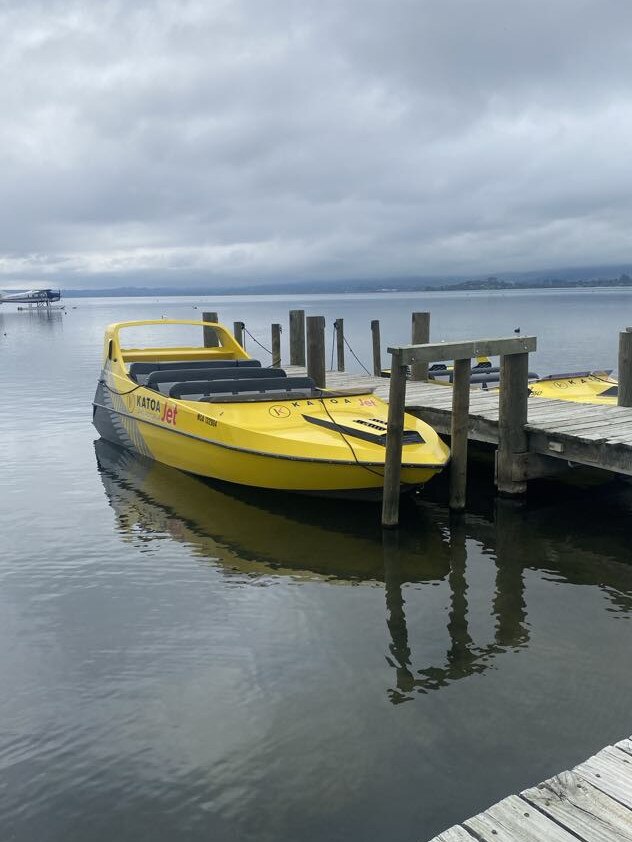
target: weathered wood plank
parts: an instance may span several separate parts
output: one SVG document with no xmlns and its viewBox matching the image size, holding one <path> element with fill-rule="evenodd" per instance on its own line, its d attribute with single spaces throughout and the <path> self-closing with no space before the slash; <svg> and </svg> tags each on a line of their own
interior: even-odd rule
<svg viewBox="0 0 632 842">
<path fill-rule="evenodd" d="M 613 419 L 604 419 L 603 416 L 594 416 L 549 422 L 540 424 L 538 429 L 544 429 L 548 431 L 555 430 L 588 431 L 604 428 L 608 429 L 632 431 L 632 421 L 623 425 L 616 422 L 613 423 Z"/>
<path fill-rule="evenodd" d="M 454 511 L 461 511 L 465 509 L 466 499 L 468 432 L 470 388 L 470 359 L 454 361 L 454 387 L 452 391 L 451 439 L 450 480 L 450 493 L 449 506 Z"/>
<path fill-rule="evenodd" d="M 621 419 L 614 419 L 612 413 L 610 413 L 602 407 L 597 408 L 593 407 L 584 407 L 580 410 L 576 410 L 570 405 L 537 411 L 530 411 L 528 423 L 531 425 L 543 425 L 556 421 L 581 423 L 588 420 L 593 420 L 597 421 L 605 419 L 616 420 L 618 423 Z"/>
<path fill-rule="evenodd" d="M 430 312 L 412 312 L 412 326 L 411 341 L 413 345 L 427 345 L 430 341 Z M 410 376 L 413 381 L 426 381 L 428 378 L 428 363 L 421 361 L 414 363 L 411 367 Z"/>
<path fill-rule="evenodd" d="M 471 415 L 468 424 L 468 436 L 471 441 L 482 442 L 492 444 L 498 444 L 498 426 L 496 422 L 489 422 L 484 419 L 472 418 Z M 407 411 L 429 424 L 440 434 L 450 435 L 451 426 L 451 414 L 441 411 L 426 408 L 420 410 L 407 408 Z"/>
<path fill-rule="evenodd" d="M 628 809 L 593 786 L 573 771 L 567 771 L 521 793 L 523 798 L 564 827 L 570 830 L 587 842 L 632 842 L 632 814 Z"/>
<path fill-rule="evenodd" d="M 289 313 L 289 334 L 290 356 L 290 362 L 292 366 L 305 366 L 306 360 L 305 321 L 305 310 L 291 310 Z"/>
<path fill-rule="evenodd" d="M 614 444 L 632 444 L 632 431 L 624 435 L 617 433 L 608 436 L 608 441 Z"/>
<path fill-rule="evenodd" d="M 382 509 L 382 526 L 388 528 L 397 527 L 399 518 L 399 504 L 403 430 L 405 406 L 405 385 L 406 369 L 398 358 L 398 354 L 393 354 L 392 359 L 387 426 L 387 435 L 384 474 Z"/>
<path fill-rule="evenodd" d="M 602 440 L 593 442 L 563 435 L 550 435 L 544 431 L 531 430 L 528 437 L 528 451 L 544 454 L 589 466 L 627 475 L 632 475 L 632 447 L 622 444 L 608 443 Z M 551 449 L 551 444 L 562 447 L 562 450 Z"/>
<path fill-rule="evenodd" d="M 569 425 L 556 424 L 549 427 L 544 427 L 538 428 L 551 435 L 564 434 L 587 440 L 595 440 L 602 439 L 607 441 L 614 437 L 612 434 L 612 425 L 602 422 L 593 422 L 583 425 L 579 424 Z M 624 435 L 624 430 L 619 430 L 620 434 Z"/>
<path fill-rule="evenodd" d="M 613 419 L 617 422 L 624 421 L 627 416 L 617 417 L 617 413 L 612 413 L 613 407 L 609 407 L 589 405 L 585 405 L 577 407 L 569 401 L 566 406 L 549 407 L 543 410 L 531 410 L 531 417 L 540 420 L 547 420 L 553 418 L 557 418 L 581 421 L 592 419 L 601 419 L 608 418 Z M 632 418 L 632 413 L 628 417 Z"/>
<path fill-rule="evenodd" d="M 205 325 L 203 328 L 203 342 L 205 347 L 219 347 L 219 342 L 215 329 Z M 203 322 L 210 323 L 218 323 L 218 315 L 216 312 L 206 311 L 202 315 Z"/>
<path fill-rule="evenodd" d="M 615 743 L 615 747 L 627 752 L 632 755 L 632 736 L 631 738 L 622 740 L 622 741 Z"/>
<path fill-rule="evenodd" d="M 627 757 L 625 753 L 619 749 L 608 746 L 593 757 L 576 767 L 574 771 L 598 789 L 618 801 L 632 811 L 632 757 Z"/>
<path fill-rule="evenodd" d="M 281 335 L 282 329 L 281 324 L 276 323 L 271 326 L 272 367 L 280 368 L 281 364 Z"/>
<path fill-rule="evenodd" d="M 598 427 L 593 429 L 580 430 L 569 428 L 558 432 L 561 434 L 569 435 L 578 440 L 588 443 L 601 441 L 607 444 L 613 440 L 607 427 L 605 428 Z M 551 431 L 551 435 L 555 435 L 557 431 Z"/>
<path fill-rule="evenodd" d="M 308 376 L 312 377 L 318 387 L 325 387 L 326 383 L 325 345 L 324 340 L 325 319 L 321 316 L 310 316 L 306 318 L 307 354 L 307 370 Z"/>
<path fill-rule="evenodd" d="M 388 353 L 399 352 L 402 364 L 409 365 L 416 363 L 428 363 L 448 360 L 471 358 L 478 356 L 498 356 L 534 352 L 537 347 L 536 337 L 510 337 L 494 339 L 470 340 L 466 341 L 397 346 L 388 348 Z"/>
<path fill-rule="evenodd" d="M 512 496 L 522 494 L 526 491 L 526 482 L 515 480 L 513 476 L 513 465 L 516 455 L 527 452 L 527 435 L 525 430 L 528 408 L 527 374 L 528 370 L 528 353 L 501 356 L 501 384 L 499 414 L 499 446 L 497 454 L 497 489 L 500 494 Z"/>
<path fill-rule="evenodd" d="M 435 837 L 431 842 L 474 842 L 475 838 L 465 829 L 459 826 L 454 826 Z"/>
<path fill-rule="evenodd" d="M 628 327 L 625 331 L 620 332 L 618 363 L 619 380 L 618 399 L 618 405 L 624 407 L 632 407 L 632 328 Z"/>
<path fill-rule="evenodd" d="M 381 363 L 381 351 L 380 328 L 380 324 L 379 320 L 372 320 L 371 323 L 372 345 L 373 359 L 373 371 L 375 376 L 380 376 L 382 366 Z"/>
<path fill-rule="evenodd" d="M 484 812 L 464 822 L 464 826 L 478 836 L 484 842 L 577 842 L 576 838 L 518 796 L 513 795 L 504 799 Z"/>
</svg>

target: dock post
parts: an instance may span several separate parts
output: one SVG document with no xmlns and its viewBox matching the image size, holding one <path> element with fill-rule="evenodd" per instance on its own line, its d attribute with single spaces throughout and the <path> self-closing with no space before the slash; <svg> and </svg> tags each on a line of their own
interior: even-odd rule
<svg viewBox="0 0 632 842">
<path fill-rule="evenodd" d="M 450 479 L 449 506 L 452 511 L 464 511 L 466 501 L 467 459 L 471 360 L 467 359 L 454 360 L 452 402 Z"/>
<path fill-rule="evenodd" d="M 281 330 L 282 332 L 281 324 L 275 323 L 271 327 L 271 337 L 272 359 L 272 367 L 281 368 Z"/>
<path fill-rule="evenodd" d="M 401 351 L 396 350 L 392 352 L 387 429 L 386 453 L 385 460 L 382 514 L 382 526 L 386 528 L 398 527 L 403 429 L 404 423 L 406 379 L 407 367 L 401 362 Z"/>
<path fill-rule="evenodd" d="M 242 321 L 235 321 L 234 324 L 234 331 L 233 329 L 234 336 L 237 342 L 243 347 L 243 332 L 246 324 Z"/>
<path fill-rule="evenodd" d="M 618 398 L 617 402 L 619 406 L 632 407 L 632 327 L 627 327 L 625 331 L 621 331 L 619 335 L 618 376 Z"/>
<path fill-rule="evenodd" d="M 345 371 L 344 352 L 344 334 L 343 319 L 339 318 L 334 321 L 334 325 L 336 336 L 337 366 L 337 371 Z"/>
<path fill-rule="evenodd" d="M 216 333 L 212 328 L 204 326 L 203 328 L 204 342 L 204 347 L 219 347 L 219 342 Z M 218 323 L 218 314 L 215 312 L 203 312 L 202 319 L 205 322 Z"/>
<path fill-rule="evenodd" d="M 306 318 L 307 336 L 307 375 L 313 379 L 319 388 L 325 388 L 326 382 L 325 343 L 324 335 L 325 329 L 325 319 L 321 316 L 311 316 Z"/>
<path fill-rule="evenodd" d="M 504 496 L 517 496 L 525 493 L 527 486 L 525 480 L 514 480 L 514 468 L 520 455 L 527 451 L 527 435 L 525 429 L 527 421 L 528 399 L 528 352 L 501 356 L 500 363 L 499 414 L 499 445 L 497 453 L 496 476 L 497 491 Z"/>
<path fill-rule="evenodd" d="M 381 352 L 380 329 L 380 324 L 379 320 L 372 320 L 371 323 L 372 343 L 373 355 L 373 372 L 375 376 L 380 376 L 382 368 L 381 363 Z"/>
<path fill-rule="evenodd" d="M 412 345 L 427 344 L 430 340 L 430 312 L 413 312 L 412 317 Z M 413 363 L 411 366 L 411 380 L 416 381 L 424 381 L 428 379 L 428 363 Z"/>
<path fill-rule="evenodd" d="M 305 339 L 305 310 L 291 310 L 289 313 L 289 325 L 290 365 L 301 366 L 305 366 L 306 362 Z"/>
</svg>

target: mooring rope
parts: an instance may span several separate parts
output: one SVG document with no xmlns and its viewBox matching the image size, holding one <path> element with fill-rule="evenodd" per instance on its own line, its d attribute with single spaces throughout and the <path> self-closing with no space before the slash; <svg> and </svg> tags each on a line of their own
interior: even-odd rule
<svg viewBox="0 0 632 842">
<path fill-rule="evenodd" d="M 243 329 L 245 334 L 246 334 L 258 345 L 271 356 L 273 356 L 272 351 L 267 348 L 260 342 L 256 338 L 246 327 L 244 323 Z"/>
<path fill-rule="evenodd" d="M 362 368 L 369 376 L 373 376 L 372 374 L 356 355 L 354 351 L 351 347 L 347 339 L 343 335 L 343 339 L 345 344 L 351 353 L 354 358 Z"/>
<path fill-rule="evenodd" d="M 334 321 L 332 333 L 332 341 L 331 358 L 330 367 L 329 371 L 333 372 L 334 356 L 335 343 L 336 335 L 336 325 Z"/>
</svg>

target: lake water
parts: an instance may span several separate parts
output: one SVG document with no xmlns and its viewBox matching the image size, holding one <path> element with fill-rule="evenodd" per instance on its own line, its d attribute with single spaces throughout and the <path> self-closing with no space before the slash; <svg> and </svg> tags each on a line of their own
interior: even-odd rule
<svg viewBox="0 0 632 842">
<path fill-rule="evenodd" d="M 616 367 L 617 332 L 632 322 L 632 290 L 549 292 L 197 299 L 84 299 L 66 302 L 69 310 L 45 315 L 4 311 L 0 314 L 2 499 L 0 514 L 0 838 L 20 842 L 168 840 L 302 840 L 423 840 L 501 798 L 583 760 L 602 746 L 630 734 L 632 679 L 632 485 L 611 485 L 591 490 L 542 484 L 523 510 L 495 503 L 486 479 L 471 487 L 468 515 L 451 521 L 444 506 L 445 484 L 439 480 L 403 507 L 402 528 L 382 538 L 378 505 L 324 501 L 213 485 L 98 442 L 90 418 L 105 323 L 147 317 L 199 318 L 201 309 L 218 310 L 224 322 L 239 320 L 268 348 L 270 322 L 286 322 L 289 307 L 303 307 L 313 314 L 344 318 L 349 342 L 370 368 L 370 319 L 381 318 L 383 345 L 409 342 L 411 310 L 431 310 L 433 339 L 510 335 L 516 326 L 540 339 L 531 367 L 539 371 Z"/>
</svg>

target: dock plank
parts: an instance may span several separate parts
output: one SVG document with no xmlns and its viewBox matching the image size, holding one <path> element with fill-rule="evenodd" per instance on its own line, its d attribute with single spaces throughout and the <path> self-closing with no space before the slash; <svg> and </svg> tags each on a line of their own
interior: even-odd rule
<svg viewBox="0 0 632 842">
<path fill-rule="evenodd" d="M 602 430 L 602 435 L 607 436 L 608 432 L 612 429 L 612 421 L 607 419 L 599 418 L 586 420 L 570 419 L 563 421 L 555 421 L 551 423 L 541 423 L 539 428 L 550 432 L 567 431 L 573 433 L 579 434 L 583 432 L 589 434 L 593 431 Z M 628 431 L 632 430 L 629 426 Z"/>
<path fill-rule="evenodd" d="M 607 747 L 596 755 L 577 767 L 575 771 L 600 790 L 632 810 L 632 757 L 627 756 L 625 752 L 615 747 Z"/>
<path fill-rule="evenodd" d="M 435 837 L 435 842 L 475 842 L 475 838 L 465 829 L 459 826 L 454 826 Z"/>
<path fill-rule="evenodd" d="M 522 797 L 564 827 L 570 830 L 586 842 L 632 842 L 632 815 L 628 809 L 587 782 L 575 772 L 567 771 L 521 793 Z"/>
<path fill-rule="evenodd" d="M 545 842 L 577 842 L 576 837 L 561 827 L 518 796 L 513 795 L 504 799 L 486 811 L 464 822 L 464 826 L 485 842 Z"/>
</svg>

